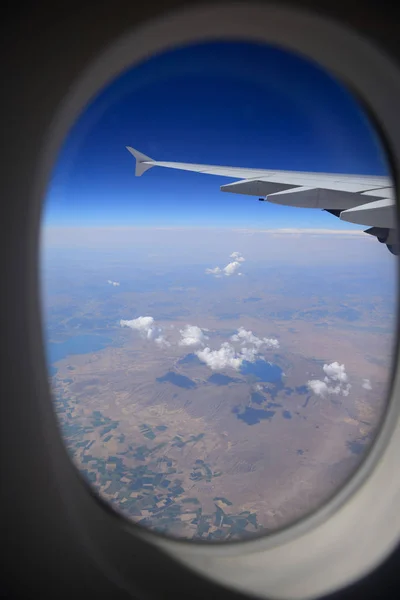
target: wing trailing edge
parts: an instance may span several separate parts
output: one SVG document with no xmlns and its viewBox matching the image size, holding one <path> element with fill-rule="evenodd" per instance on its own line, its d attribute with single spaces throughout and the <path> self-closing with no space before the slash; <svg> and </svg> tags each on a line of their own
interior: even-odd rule
<svg viewBox="0 0 400 600">
<path fill-rule="evenodd" d="M 387 198 L 359 205 L 349 209 L 345 210 L 340 213 L 340 219 L 349 222 L 363 225 L 371 227 L 386 228 L 395 228 L 396 218 L 396 208 L 394 200 Z"/>
</svg>

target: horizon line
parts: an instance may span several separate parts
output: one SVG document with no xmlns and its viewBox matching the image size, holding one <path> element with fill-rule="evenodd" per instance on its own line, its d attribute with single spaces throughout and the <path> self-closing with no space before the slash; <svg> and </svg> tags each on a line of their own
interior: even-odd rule
<svg viewBox="0 0 400 600">
<path fill-rule="evenodd" d="M 126 231 L 139 230 L 166 231 L 180 231 L 197 230 L 202 231 L 211 229 L 216 231 L 220 230 L 224 231 L 248 233 L 259 233 L 299 234 L 306 233 L 310 234 L 345 235 L 359 235 L 366 232 L 362 229 L 338 229 L 316 228 L 303 228 L 299 227 L 293 228 L 253 228 L 245 227 L 241 228 L 235 227 L 199 226 L 137 226 L 91 225 L 56 225 L 44 224 L 41 229 L 42 233 L 48 230 L 92 230 Z"/>
</svg>

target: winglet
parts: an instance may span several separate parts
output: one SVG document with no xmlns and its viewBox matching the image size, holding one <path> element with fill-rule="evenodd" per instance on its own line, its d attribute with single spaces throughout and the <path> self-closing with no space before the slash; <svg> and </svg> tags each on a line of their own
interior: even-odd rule
<svg viewBox="0 0 400 600">
<path fill-rule="evenodd" d="M 140 176 L 146 171 L 152 167 L 156 163 L 152 159 L 139 151 L 131 147 L 127 146 L 126 149 L 135 157 L 136 161 L 135 176 Z"/>
</svg>

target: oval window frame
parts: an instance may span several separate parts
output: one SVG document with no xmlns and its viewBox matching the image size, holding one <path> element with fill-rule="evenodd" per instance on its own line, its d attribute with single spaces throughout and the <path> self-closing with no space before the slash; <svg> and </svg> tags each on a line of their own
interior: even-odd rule
<svg viewBox="0 0 400 600">
<path fill-rule="evenodd" d="M 180 540 L 171 540 L 132 526 L 127 520 L 117 518 L 102 506 L 103 519 L 111 519 L 115 534 L 111 543 L 99 544 L 99 530 L 89 516 L 90 506 L 96 499 L 89 496 L 75 507 L 74 515 L 91 546 L 95 545 L 102 558 L 118 572 L 121 568 L 115 561 L 115 544 L 127 544 L 126 531 L 156 545 L 178 560 L 201 574 L 229 587 L 263 597 L 288 598 L 313 598 L 339 588 L 362 576 L 384 559 L 400 540 L 400 518 L 397 509 L 400 499 L 400 478 L 393 477 L 400 444 L 400 389 L 397 346 L 389 406 L 376 441 L 357 472 L 334 497 L 318 510 L 295 524 L 266 537 L 228 545 L 206 545 Z M 400 103 L 400 74 L 396 66 L 367 40 L 344 26 L 317 15 L 292 8 L 247 2 L 200 5 L 173 12 L 141 25 L 129 34 L 125 34 L 102 52 L 75 80 L 47 133 L 45 143 L 40 153 L 33 197 L 39 207 L 42 202 L 56 156 L 71 126 L 89 100 L 105 85 L 127 68 L 154 54 L 169 50 L 179 45 L 219 40 L 235 40 L 272 44 L 300 54 L 317 62 L 340 80 L 348 84 L 368 108 L 379 129 L 388 150 L 394 178 L 397 184 L 400 162 L 400 123 L 397 118 L 397 108 Z M 40 208 L 36 224 L 37 240 L 40 232 Z M 371 522 L 370 516 L 379 503 L 380 511 Z"/>
</svg>

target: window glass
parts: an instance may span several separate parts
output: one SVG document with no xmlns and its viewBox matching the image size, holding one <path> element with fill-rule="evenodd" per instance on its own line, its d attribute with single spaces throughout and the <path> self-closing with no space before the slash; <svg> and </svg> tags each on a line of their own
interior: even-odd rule
<svg viewBox="0 0 400 600">
<path fill-rule="evenodd" d="M 394 197 L 389 168 L 378 137 L 365 113 L 350 92 L 315 63 L 277 48 L 254 44 L 224 42 L 184 47 L 156 56 L 126 72 L 101 90 L 76 121 L 62 147 L 50 183 L 43 215 L 41 261 L 43 315 L 50 383 L 62 434 L 70 455 L 83 476 L 115 510 L 138 524 L 166 535 L 207 542 L 238 540 L 273 532 L 311 513 L 329 499 L 354 473 L 373 442 L 386 407 L 395 334 L 397 241 L 393 223 L 370 222 L 360 209 L 344 215 L 342 211 Z M 206 167 L 167 168 L 149 163 L 151 159 Z"/>
</svg>

